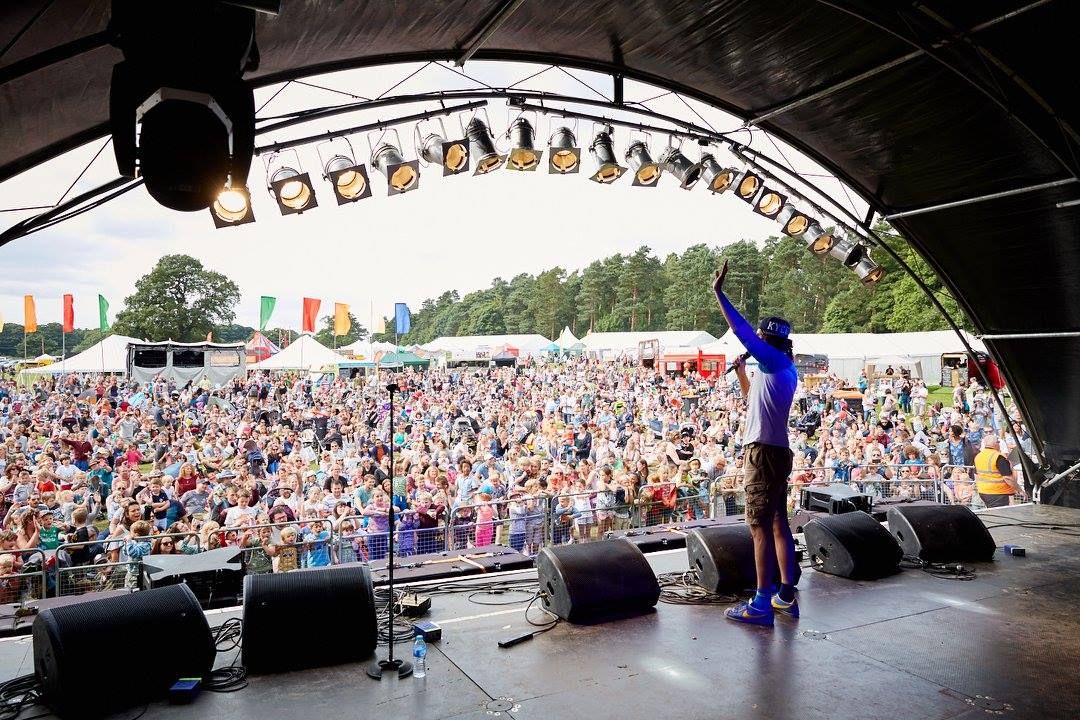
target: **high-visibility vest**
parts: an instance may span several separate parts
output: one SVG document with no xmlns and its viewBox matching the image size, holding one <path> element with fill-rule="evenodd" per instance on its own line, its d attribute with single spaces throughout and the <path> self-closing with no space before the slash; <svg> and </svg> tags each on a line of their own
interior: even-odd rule
<svg viewBox="0 0 1080 720">
<path fill-rule="evenodd" d="M 997 468 L 998 460 L 1004 456 L 996 450 L 988 448 L 979 451 L 974 460 L 976 483 L 976 489 L 981 494 L 1004 495 L 1013 495 L 1013 489 L 1005 480 Z"/>
</svg>

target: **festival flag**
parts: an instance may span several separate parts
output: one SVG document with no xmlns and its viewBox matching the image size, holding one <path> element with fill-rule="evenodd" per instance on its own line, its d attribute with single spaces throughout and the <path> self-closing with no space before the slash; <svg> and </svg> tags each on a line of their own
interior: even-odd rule
<svg viewBox="0 0 1080 720">
<path fill-rule="evenodd" d="M 334 324 L 334 336 L 344 336 L 348 334 L 351 328 L 351 321 L 349 317 L 349 305 L 342 303 L 335 303 Z"/>
<path fill-rule="evenodd" d="M 24 334 L 28 334 L 36 332 L 38 328 L 37 323 L 35 302 L 32 295 L 24 295 Z"/>
<path fill-rule="evenodd" d="M 321 304 L 321 299 L 305 298 L 303 300 L 302 332 L 307 332 L 314 333 L 319 309 Z"/>
<path fill-rule="evenodd" d="M 261 296 L 260 319 L 260 332 L 264 332 L 276 305 L 276 298 L 269 296 Z"/>
<path fill-rule="evenodd" d="M 4 317 L 2 312 L 0 312 L 0 333 L 2 333 L 4 328 Z"/>
<path fill-rule="evenodd" d="M 386 332 L 386 321 L 384 317 L 380 315 L 374 320 L 373 325 L 373 334 L 381 334 Z"/>
<path fill-rule="evenodd" d="M 395 303 L 395 332 L 399 335 L 405 335 L 411 330 L 411 314 L 406 303 Z"/>
<path fill-rule="evenodd" d="M 209 333 L 208 331 L 206 338 L 206 342 L 212 342 L 212 331 L 210 331 Z"/>
<path fill-rule="evenodd" d="M 63 333 L 70 333 L 74 331 L 74 319 L 73 294 L 63 294 Z"/>
<path fill-rule="evenodd" d="M 98 295 L 99 315 L 99 328 L 101 332 L 106 332 L 109 327 L 108 318 L 109 302 L 100 294 Z"/>
</svg>

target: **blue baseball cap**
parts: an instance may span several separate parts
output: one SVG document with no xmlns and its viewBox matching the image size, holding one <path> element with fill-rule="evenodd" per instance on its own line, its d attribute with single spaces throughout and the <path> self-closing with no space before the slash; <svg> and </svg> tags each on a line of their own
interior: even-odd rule
<svg viewBox="0 0 1080 720">
<path fill-rule="evenodd" d="M 788 338 L 790 331 L 790 324 L 782 318 L 775 316 L 771 316 L 762 319 L 759 324 L 759 328 L 763 333 L 783 338 Z"/>
</svg>

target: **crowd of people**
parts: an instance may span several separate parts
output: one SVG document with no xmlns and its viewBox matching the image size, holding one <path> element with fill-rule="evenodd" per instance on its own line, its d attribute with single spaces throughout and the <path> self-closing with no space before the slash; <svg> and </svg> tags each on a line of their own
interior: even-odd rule
<svg viewBox="0 0 1080 720">
<path fill-rule="evenodd" d="M 547 543 L 586 542 L 629 527 L 740 511 L 743 402 L 733 376 L 705 379 L 695 373 L 662 374 L 629 360 L 614 363 L 571 357 L 541 361 L 522 360 L 517 367 L 385 371 L 356 378 L 253 374 L 226 387 L 178 386 L 163 379 L 141 386 L 118 377 L 62 376 L 20 387 L 12 378 L 0 383 L 0 602 L 14 602 L 27 592 L 70 593 L 140 585 L 141 563 L 155 554 L 194 553 L 221 547 L 242 548 L 247 572 L 272 572 L 386 557 L 389 533 L 395 533 L 397 556 L 500 544 L 531 554 Z M 869 494 L 926 497 L 977 505 L 970 467 L 985 438 L 999 438 L 1003 454 L 1031 450 L 1019 417 L 1002 418 L 976 381 L 955 389 L 952 404 L 931 403 L 924 384 L 899 373 L 884 379 L 858 379 L 865 398 L 861 411 L 832 394 L 845 384 L 832 375 L 799 386 L 789 434 L 794 460 L 791 501 L 796 503 L 800 485 L 843 481 Z M 1013 423 L 1023 447 L 1017 449 L 1005 423 Z M 392 411 L 386 385 L 399 384 Z"/>
</svg>

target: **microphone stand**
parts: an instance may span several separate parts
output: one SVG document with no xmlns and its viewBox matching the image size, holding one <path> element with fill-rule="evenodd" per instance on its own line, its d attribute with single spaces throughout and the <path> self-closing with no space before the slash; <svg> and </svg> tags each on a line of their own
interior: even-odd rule
<svg viewBox="0 0 1080 720">
<path fill-rule="evenodd" d="M 394 393 L 399 390 L 398 385 L 392 382 L 387 385 L 390 401 L 390 433 L 391 498 L 388 508 L 388 555 L 387 559 L 388 577 L 388 648 L 388 657 L 383 660 L 376 659 L 367 666 L 366 673 L 371 678 L 381 681 L 384 671 L 396 672 L 399 678 L 405 678 L 413 673 L 412 663 L 394 657 L 395 644 L 394 629 L 394 511 L 393 503 L 394 443 Z"/>
</svg>

